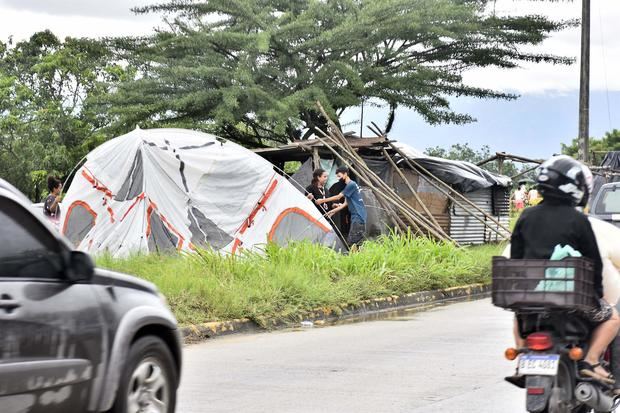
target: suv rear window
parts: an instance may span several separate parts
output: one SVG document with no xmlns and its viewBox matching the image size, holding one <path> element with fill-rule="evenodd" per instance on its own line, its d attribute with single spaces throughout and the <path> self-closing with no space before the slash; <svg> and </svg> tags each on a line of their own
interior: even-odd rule
<svg viewBox="0 0 620 413">
<path fill-rule="evenodd" d="M 613 189 L 606 189 L 602 194 L 596 207 L 595 214 L 620 214 L 620 188 L 615 188 Z"/>
</svg>

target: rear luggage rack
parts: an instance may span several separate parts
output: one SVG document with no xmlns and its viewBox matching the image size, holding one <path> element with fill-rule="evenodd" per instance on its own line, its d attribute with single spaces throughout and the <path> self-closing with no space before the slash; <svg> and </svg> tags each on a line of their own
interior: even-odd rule
<svg viewBox="0 0 620 413">
<path fill-rule="evenodd" d="M 495 306 L 513 310 L 538 308 L 545 309 L 573 309 L 588 310 L 599 307 L 594 287 L 594 265 L 591 260 L 584 258 L 566 258 L 562 260 L 507 259 L 503 257 L 493 257 L 492 270 L 492 301 Z"/>
</svg>

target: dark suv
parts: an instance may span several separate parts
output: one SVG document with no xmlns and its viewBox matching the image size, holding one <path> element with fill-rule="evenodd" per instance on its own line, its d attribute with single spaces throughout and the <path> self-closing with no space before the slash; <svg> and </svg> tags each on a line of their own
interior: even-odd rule
<svg viewBox="0 0 620 413">
<path fill-rule="evenodd" d="M 181 366 L 181 342 L 175 319 L 153 284 L 135 278 L 95 268 L 89 256 L 73 249 L 44 219 L 31 212 L 29 201 L 8 183 L 0 180 L 0 413 L 71 413 L 94 412 L 132 413 L 145 412 L 174 413 Z"/>
<path fill-rule="evenodd" d="M 602 186 L 595 197 L 590 210 L 590 215 L 613 224 L 620 228 L 620 182 L 609 183 Z"/>
</svg>

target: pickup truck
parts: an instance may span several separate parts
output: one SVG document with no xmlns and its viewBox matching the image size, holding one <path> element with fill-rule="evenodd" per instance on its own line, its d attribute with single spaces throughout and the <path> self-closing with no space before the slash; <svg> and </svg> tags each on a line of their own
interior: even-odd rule
<svg viewBox="0 0 620 413">
<path fill-rule="evenodd" d="M 620 228 L 620 182 L 616 182 L 614 183 L 609 183 L 602 186 L 595 197 L 590 209 L 590 215 L 594 217 L 611 223 Z"/>
</svg>

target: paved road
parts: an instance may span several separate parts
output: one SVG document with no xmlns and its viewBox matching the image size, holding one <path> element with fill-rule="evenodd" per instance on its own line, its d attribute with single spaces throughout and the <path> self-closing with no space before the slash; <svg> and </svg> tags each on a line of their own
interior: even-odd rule
<svg viewBox="0 0 620 413">
<path fill-rule="evenodd" d="M 440 412 L 461 413 L 524 413 L 524 394 L 502 381 L 502 377 L 512 371 L 513 365 L 502 358 L 503 351 L 511 342 L 510 334 L 511 314 L 492 307 L 489 300 L 471 302 L 453 304 L 392 319 L 328 327 L 223 338 L 186 348 L 184 370 L 178 405 L 180 413 L 233 412 L 296 412 L 342 413 L 389 412 L 426 413 Z"/>
</svg>

